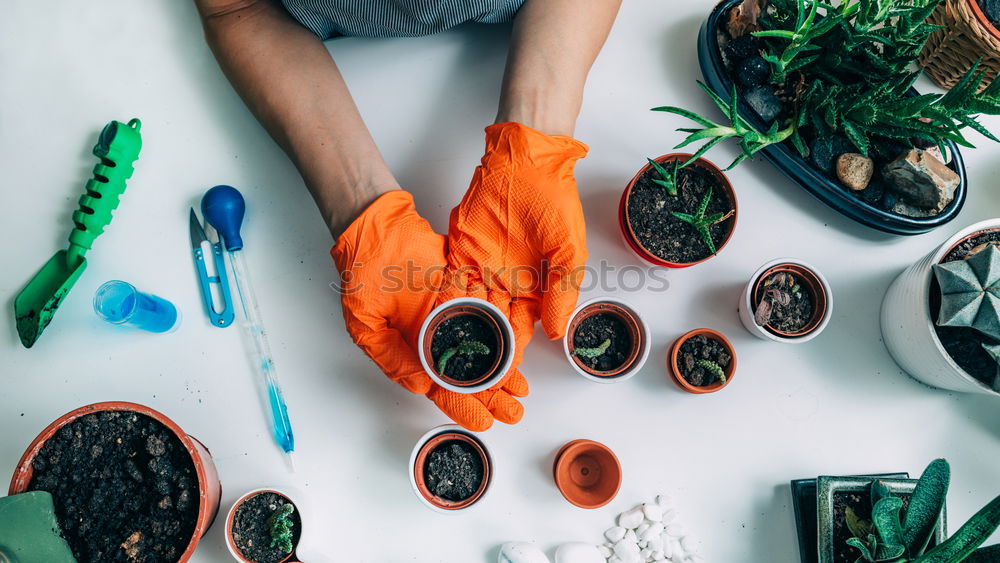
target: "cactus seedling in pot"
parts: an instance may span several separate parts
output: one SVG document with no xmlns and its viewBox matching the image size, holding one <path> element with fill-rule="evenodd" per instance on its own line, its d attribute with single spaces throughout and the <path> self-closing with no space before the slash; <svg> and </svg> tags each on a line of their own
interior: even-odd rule
<svg viewBox="0 0 1000 563">
<path fill-rule="evenodd" d="M 292 500 L 285 493 L 270 489 L 260 489 L 246 493 L 234 503 L 227 516 L 226 523 L 227 545 L 231 554 L 243 563 L 280 563 L 293 560 L 293 553 L 298 546 L 302 530 L 302 519 Z"/>
</svg>

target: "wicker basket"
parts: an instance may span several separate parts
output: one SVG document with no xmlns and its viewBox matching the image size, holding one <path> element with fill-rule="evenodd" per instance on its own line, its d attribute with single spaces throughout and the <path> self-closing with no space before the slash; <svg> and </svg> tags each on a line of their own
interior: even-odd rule
<svg viewBox="0 0 1000 563">
<path fill-rule="evenodd" d="M 1000 33 L 987 18 L 977 0 L 944 0 L 928 19 L 928 23 L 944 26 L 941 30 L 936 31 L 931 35 L 919 57 L 919 64 L 933 81 L 941 87 L 950 89 L 964 76 L 977 60 L 982 59 L 982 68 L 987 70 L 983 87 L 992 82 L 1000 71 Z"/>
</svg>

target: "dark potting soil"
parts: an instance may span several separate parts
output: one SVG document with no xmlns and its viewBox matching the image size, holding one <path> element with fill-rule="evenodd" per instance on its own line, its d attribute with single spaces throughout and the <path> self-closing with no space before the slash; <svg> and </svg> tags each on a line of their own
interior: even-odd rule
<svg viewBox="0 0 1000 563">
<path fill-rule="evenodd" d="M 431 493 L 438 497 L 454 502 L 463 501 L 473 496 L 478 490 L 484 478 L 484 469 L 482 459 L 471 445 L 458 440 L 452 440 L 441 443 L 428 455 L 424 471 L 425 483 Z"/>
<path fill-rule="evenodd" d="M 794 333 L 804 328 L 811 320 L 814 310 L 813 298 L 800 276 L 786 272 L 776 272 L 761 282 L 765 290 L 764 297 L 768 302 L 771 309 L 769 320 L 765 324 L 773 329 L 784 332 Z M 782 298 L 766 293 L 770 288 L 785 295 L 789 300 L 787 304 L 783 304 Z M 762 304 L 758 303 L 754 313 L 759 312 Z"/>
<path fill-rule="evenodd" d="M 577 354 L 576 356 L 583 364 L 591 369 L 604 372 L 614 370 L 622 366 L 628 359 L 632 346 L 632 338 L 627 326 L 618 316 L 608 313 L 600 313 L 586 318 L 579 325 L 573 335 L 573 341 L 574 349 L 587 348 L 599 348 L 607 339 L 611 341 L 607 349 L 601 354 L 595 357 L 587 357 Z"/>
<path fill-rule="evenodd" d="M 198 479 L 190 456 L 176 436 L 160 423 L 144 415 L 125 411 L 107 411 L 85 415 L 63 427 L 45 442 L 32 464 L 33 474 L 28 489 L 46 491 L 52 494 L 62 533 L 80 563 L 175 563 L 187 547 L 195 527 L 199 505 Z"/>
<path fill-rule="evenodd" d="M 697 165 L 692 165 L 679 170 L 676 196 L 669 195 L 663 187 L 654 183 L 652 179 L 661 179 L 654 169 L 650 168 L 635 183 L 627 201 L 628 217 L 632 229 L 642 246 L 661 259 L 676 263 L 689 263 L 698 261 L 711 255 L 710 250 L 702 238 L 690 224 L 674 216 L 673 211 L 695 215 L 709 188 L 714 190 L 705 214 L 727 213 L 734 208 L 730 196 L 711 172 Z M 733 227 L 733 221 L 730 217 L 708 228 L 717 250 L 722 245 Z"/>
<path fill-rule="evenodd" d="M 727 347 L 717 339 L 701 335 L 695 335 L 682 343 L 678 354 L 678 366 L 684 379 L 693 386 L 708 386 L 719 382 L 717 376 L 697 363 L 701 360 L 706 360 L 714 363 L 724 370 L 731 364 L 732 358 Z"/>
<path fill-rule="evenodd" d="M 981 8 L 989 21 L 996 27 L 1000 28 L 1000 0 L 977 0 Z"/>
<path fill-rule="evenodd" d="M 440 356 L 447 350 L 468 341 L 476 341 L 486 345 L 489 350 L 488 354 L 456 354 L 447 362 L 443 375 L 458 381 L 469 381 L 477 379 L 486 374 L 495 361 L 497 353 L 497 336 L 488 323 L 473 315 L 463 315 L 446 320 L 439 325 L 432 338 L 431 354 L 435 364 L 435 369 Z"/>
<path fill-rule="evenodd" d="M 277 563 L 289 554 L 276 547 L 271 547 L 271 538 L 268 520 L 281 506 L 290 503 L 285 497 L 271 492 L 256 494 L 243 502 L 234 514 L 233 523 L 233 541 L 245 558 L 256 563 Z M 297 545 L 301 530 L 300 516 L 297 510 L 287 516 L 292 523 L 292 546 Z"/>
<path fill-rule="evenodd" d="M 847 524 L 846 511 L 849 506 L 860 519 L 871 521 L 871 497 L 869 491 L 860 492 L 835 492 L 833 496 L 833 531 L 834 563 L 854 563 L 861 554 L 857 549 L 847 544 L 847 540 L 854 536 Z M 900 512 L 900 517 L 904 518 L 909 504 L 911 494 L 896 494 L 903 502 L 903 507 Z"/>
<path fill-rule="evenodd" d="M 983 348 L 983 344 L 997 344 L 998 342 L 974 329 L 966 327 L 943 327 L 936 324 L 941 305 L 940 288 L 936 278 L 932 275 L 929 299 L 931 318 L 935 320 L 934 328 L 944 348 L 954 361 L 967 373 L 988 386 L 992 385 L 997 373 L 997 364 Z M 1000 230 L 980 234 L 964 241 L 958 245 L 943 258 L 942 263 L 965 259 L 980 245 L 990 243 L 1000 243 Z"/>
</svg>

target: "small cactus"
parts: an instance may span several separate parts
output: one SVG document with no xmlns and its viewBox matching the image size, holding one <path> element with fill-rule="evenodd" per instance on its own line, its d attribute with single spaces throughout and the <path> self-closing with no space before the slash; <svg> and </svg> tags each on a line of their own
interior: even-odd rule
<svg viewBox="0 0 1000 563">
<path fill-rule="evenodd" d="M 580 347 L 574 348 L 573 354 L 585 358 L 595 358 L 605 353 L 612 343 L 610 338 L 602 342 L 599 346 L 592 348 L 584 348 Z"/>
<path fill-rule="evenodd" d="M 477 341 L 463 341 L 457 346 L 448 349 L 443 352 L 438 359 L 437 364 L 437 372 L 443 374 L 449 360 L 456 355 L 485 355 L 490 353 L 489 347 L 482 343 Z"/>
<path fill-rule="evenodd" d="M 286 503 L 278 508 L 267 520 L 271 538 L 270 547 L 276 547 L 286 554 L 291 553 L 293 548 L 292 541 L 292 522 L 289 517 L 294 511 L 294 506 L 290 503 Z"/>
<path fill-rule="evenodd" d="M 703 359 L 697 361 L 696 365 L 704 369 L 713 375 L 721 383 L 725 383 L 727 379 L 723 368 L 717 363 L 713 361 Z"/>
<path fill-rule="evenodd" d="M 965 260 L 960 260 L 934 265 L 933 269 L 941 290 L 941 307 L 937 322 L 937 326 L 970 327 L 995 340 L 1000 340 L 1000 251 L 993 244 Z"/>
</svg>

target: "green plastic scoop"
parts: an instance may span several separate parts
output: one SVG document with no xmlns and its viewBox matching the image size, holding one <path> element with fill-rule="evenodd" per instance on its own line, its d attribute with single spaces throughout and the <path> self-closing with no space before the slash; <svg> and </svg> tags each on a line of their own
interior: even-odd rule
<svg viewBox="0 0 1000 563">
<path fill-rule="evenodd" d="M 63 299 L 71 289 L 86 267 L 85 254 L 112 219 L 112 211 L 118 207 L 119 198 L 125 189 L 125 181 L 133 174 L 133 165 L 141 149 L 140 120 L 133 119 L 126 124 L 114 120 L 105 126 L 92 152 L 101 160 L 93 169 L 93 177 L 86 182 L 86 192 L 79 200 L 79 208 L 71 215 L 75 226 L 69 237 L 69 248 L 56 252 L 16 297 L 14 305 L 17 330 L 22 343 L 27 349 L 32 346 L 49 323 Z"/>
<path fill-rule="evenodd" d="M 55 513 L 51 494 L 43 491 L 36 491 L 0 498 L 0 562 L 21 563 L 77 563 L 70 547 L 62 537 Z"/>
</svg>

